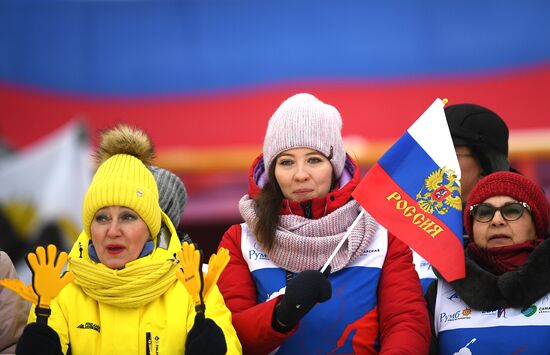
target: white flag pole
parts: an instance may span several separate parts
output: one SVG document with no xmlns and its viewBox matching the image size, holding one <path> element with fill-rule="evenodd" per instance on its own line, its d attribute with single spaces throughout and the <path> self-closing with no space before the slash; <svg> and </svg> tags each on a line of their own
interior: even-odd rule
<svg viewBox="0 0 550 355">
<path fill-rule="evenodd" d="M 346 230 L 346 232 L 341 240 L 326 262 L 321 269 L 320 272 L 323 273 L 327 268 L 330 264 L 344 243 L 348 238 L 351 233 L 351 232 L 355 227 L 366 211 L 362 208 L 361 207 L 361 211 L 350 227 Z"/>
</svg>

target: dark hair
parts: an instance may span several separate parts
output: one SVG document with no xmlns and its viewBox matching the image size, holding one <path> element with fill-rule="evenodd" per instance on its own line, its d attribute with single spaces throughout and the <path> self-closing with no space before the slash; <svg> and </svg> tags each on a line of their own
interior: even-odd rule
<svg viewBox="0 0 550 355">
<path fill-rule="evenodd" d="M 260 245 L 268 251 L 273 247 L 275 233 L 279 219 L 279 215 L 281 203 L 283 199 L 283 195 L 275 177 L 275 168 L 276 164 L 271 164 L 268 174 L 269 179 L 265 186 L 263 187 L 255 201 L 255 209 L 257 217 L 257 222 L 254 228 L 254 233 Z"/>
<path fill-rule="evenodd" d="M 510 171 L 510 164 L 506 156 L 501 153 L 489 148 L 484 150 L 477 146 L 469 146 L 475 158 L 479 164 L 482 170 L 481 175 L 486 176 L 492 173 L 499 171 Z"/>
</svg>

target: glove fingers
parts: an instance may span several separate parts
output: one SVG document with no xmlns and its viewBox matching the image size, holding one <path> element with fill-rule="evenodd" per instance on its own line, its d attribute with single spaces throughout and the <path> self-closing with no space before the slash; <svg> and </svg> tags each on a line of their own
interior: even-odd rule
<svg viewBox="0 0 550 355">
<path fill-rule="evenodd" d="M 192 264 L 192 250 L 191 252 L 189 248 L 186 248 L 183 252 L 183 263 L 182 265 L 186 267 L 187 266 L 191 264 Z"/>
<path fill-rule="evenodd" d="M 33 289 L 31 285 L 25 285 L 21 280 L 17 279 L 4 279 L 0 280 L 0 284 L 6 288 L 16 293 L 24 299 L 32 303 L 37 304 L 38 298 Z"/>
<path fill-rule="evenodd" d="M 216 264 L 217 268 L 222 269 L 224 269 L 230 259 L 229 252 L 228 250 L 224 248 L 220 248 L 217 253 L 216 256 Z"/>
<path fill-rule="evenodd" d="M 47 261 L 44 247 L 40 246 L 36 248 L 35 254 L 37 255 L 38 263 L 42 265 L 45 265 Z"/>
<path fill-rule="evenodd" d="M 221 247 L 218 251 L 217 255 L 222 256 L 225 258 L 229 259 L 229 250 L 225 248 Z"/>
<path fill-rule="evenodd" d="M 55 265 L 56 259 L 57 249 L 55 245 L 51 244 L 50 243 L 47 247 L 47 259 L 45 262 L 46 264 L 51 265 Z"/>
<path fill-rule="evenodd" d="M 24 285 L 20 285 L 23 283 L 20 280 L 16 279 L 2 279 L 4 280 L 0 280 L 0 285 L 16 293 L 21 295 L 21 291 L 22 291 Z"/>
<path fill-rule="evenodd" d="M 61 281 L 61 288 L 62 288 L 74 280 L 75 276 L 73 272 L 69 271 L 65 271 L 67 272 L 64 272 L 60 279 Z"/>
<path fill-rule="evenodd" d="M 183 243 L 181 251 L 182 257 L 182 261 L 186 264 L 188 264 L 190 259 L 191 254 L 194 249 L 194 246 L 186 242 Z"/>
<path fill-rule="evenodd" d="M 28 253 L 26 258 L 27 264 L 28 264 L 30 269 L 33 271 L 38 267 L 39 263 L 37 256 L 34 252 L 29 252 L 31 253 Z"/>
<path fill-rule="evenodd" d="M 189 252 L 188 248 L 187 248 L 180 250 L 181 257 L 181 261 L 182 265 L 187 265 L 189 264 L 189 260 L 188 253 Z"/>
<path fill-rule="evenodd" d="M 62 251 L 62 253 L 61 251 L 57 257 L 57 259 L 55 262 L 55 270 L 57 273 L 61 273 L 61 271 L 65 265 L 68 259 L 68 255 L 66 252 Z"/>
<path fill-rule="evenodd" d="M 217 266 L 221 257 L 223 253 L 221 247 L 216 253 L 212 254 L 213 261 Z"/>
<path fill-rule="evenodd" d="M 230 259 L 228 250 L 224 248 L 220 248 L 217 254 L 213 254 L 210 258 L 208 269 L 208 272 L 205 277 L 204 282 L 204 289 L 203 296 L 205 300 L 213 288 Z"/>
<path fill-rule="evenodd" d="M 182 250 L 178 250 L 176 253 L 176 256 L 179 261 L 180 265 L 182 265 L 184 261 L 184 258 Z"/>
<path fill-rule="evenodd" d="M 187 245 L 185 249 L 184 248 L 186 264 L 190 264 L 195 265 L 198 251 L 195 245 L 196 244 L 191 244 L 187 243 Z"/>
<path fill-rule="evenodd" d="M 0 285 L 1 285 L 12 290 L 13 290 L 18 286 L 18 282 L 16 282 L 21 280 L 15 279 L 3 279 L 1 280 L 0 281 Z"/>
<path fill-rule="evenodd" d="M 220 269 L 224 269 L 230 259 L 228 250 L 224 248 L 220 248 L 217 253 L 212 255 L 209 262 L 209 272 L 212 267 L 212 271 L 216 271 Z"/>
<path fill-rule="evenodd" d="M 183 271 L 180 267 L 179 269 L 176 270 L 176 276 L 179 281 L 184 285 L 185 285 L 185 279 Z"/>
<path fill-rule="evenodd" d="M 185 242 L 182 246 L 182 248 L 179 252 L 178 250 L 178 255 L 180 256 L 180 260 L 183 264 L 187 264 L 188 245 L 189 244 Z"/>
<path fill-rule="evenodd" d="M 216 263 L 216 254 L 212 254 L 209 259 L 208 264 L 208 272 L 212 266 L 213 268 L 214 266 L 215 261 Z"/>
<path fill-rule="evenodd" d="M 190 244 L 189 243 L 187 247 L 185 250 L 185 259 L 187 264 L 192 263 L 193 254 L 195 249 L 194 250 L 194 245 Z"/>
<path fill-rule="evenodd" d="M 192 297 L 196 304 L 202 303 L 201 301 L 203 284 L 201 267 L 202 259 L 201 251 L 197 248 L 195 244 L 184 242 L 182 246 L 181 253 L 179 252 L 181 263 L 181 268 L 177 270 L 176 278 L 181 282 Z"/>
</svg>

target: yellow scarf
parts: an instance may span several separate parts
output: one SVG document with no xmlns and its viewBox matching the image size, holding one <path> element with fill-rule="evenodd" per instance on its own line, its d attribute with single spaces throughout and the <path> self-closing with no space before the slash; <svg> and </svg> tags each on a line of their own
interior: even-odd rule
<svg viewBox="0 0 550 355">
<path fill-rule="evenodd" d="M 144 305 L 164 294 L 176 281 L 175 271 L 176 265 L 170 260 L 140 260 L 140 262 L 120 270 L 113 270 L 100 263 L 95 263 L 87 259 L 74 258 L 69 261 L 69 268 L 75 275 L 74 283 L 80 286 L 86 294 L 99 302 L 119 307 L 130 308 L 136 308 Z"/>
</svg>

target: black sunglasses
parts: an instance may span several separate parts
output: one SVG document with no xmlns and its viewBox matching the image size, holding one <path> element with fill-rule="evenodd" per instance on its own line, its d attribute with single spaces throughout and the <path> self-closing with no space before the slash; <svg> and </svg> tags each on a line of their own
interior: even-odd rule
<svg viewBox="0 0 550 355">
<path fill-rule="evenodd" d="M 500 207 L 496 207 L 489 204 L 483 203 L 474 205 L 470 207 L 470 214 L 476 221 L 484 223 L 490 222 L 494 217 L 496 211 L 499 211 L 503 218 L 507 221 L 514 221 L 519 219 L 523 214 L 525 209 L 531 211 L 530 207 L 527 203 L 523 202 L 509 202 Z"/>
</svg>

